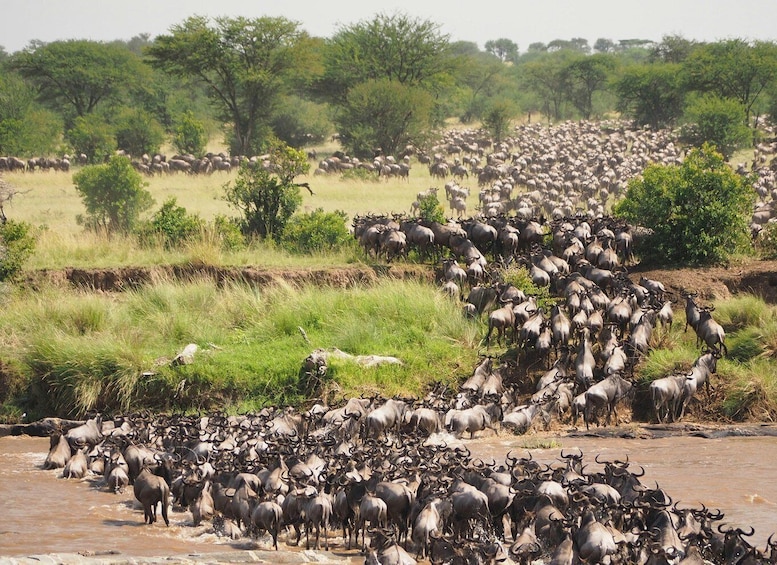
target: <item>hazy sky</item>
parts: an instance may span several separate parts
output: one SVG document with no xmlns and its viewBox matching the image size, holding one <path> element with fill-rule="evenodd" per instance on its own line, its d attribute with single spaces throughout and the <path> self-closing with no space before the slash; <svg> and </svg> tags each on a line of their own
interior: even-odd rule
<svg viewBox="0 0 777 565">
<path fill-rule="evenodd" d="M 303 29 L 314 36 L 331 37 L 340 26 L 367 20 L 379 12 L 401 12 L 441 24 L 441 31 L 455 40 L 475 41 L 482 48 L 486 40 L 506 37 L 518 44 L 522 54 L 532 42 L 547 43 L 555 39 L 586 38 L 592 47 L 597 38 L 661 40 L 664 35 L 680 35 L 691 40 L 714 41 L 730 38 L 777 40 L 777 0 L 503 0 L 499 2 L 440 0 L 398 0 L 383 4 L 361 0 L 296 0 L 265 2 L 258 0 L 126 0 L 3 0 L 0 4 L 0 45 L 9 53 L 23 49 L 32 39 L 47 42 L 66 39 L 125 40 L 145 32 L 154 36 L 167 33 L 171 27 L 191 15 L 226 16 L 281 16 L 300 22 Z"/>
</svg>

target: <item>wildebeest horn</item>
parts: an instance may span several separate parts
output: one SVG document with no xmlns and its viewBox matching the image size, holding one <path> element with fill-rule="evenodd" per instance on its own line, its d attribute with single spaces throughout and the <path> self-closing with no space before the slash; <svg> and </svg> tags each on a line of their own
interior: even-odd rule
<svg viewBox="0 0 777 565">
<path fill-rule="evenodd" d="M 750 527 L 750 531 L 751 532 L 747 533 L 743 530 L 739 528 L 736 529 L 736 532 L 741 536 L 749 537 L 754 535 L 755 531 L 753 527 L 751 525 Z"/>
</svg>

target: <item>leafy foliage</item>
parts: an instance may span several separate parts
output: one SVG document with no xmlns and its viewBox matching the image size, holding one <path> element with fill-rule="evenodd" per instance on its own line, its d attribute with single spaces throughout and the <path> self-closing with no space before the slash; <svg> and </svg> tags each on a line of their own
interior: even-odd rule
<svg viewBox="0 0 777 565">
<path fill-rule="evenodd" d="M 419 197 L 418 204 L 419 204 L 418 211 L 419 217 L 424 220 L 430 222 L 436 222 L 442 224 L 446 224 L 445 212 L 436 194 L 433 192 Z"/>
<path fill-rule="evenodd" d="M 25 262 L 34 251 L 36 242 L 31 227 L 28 223 L 8 220 L 0 225 L 0 281 L 12 280 L 19 275 Z"/>
<path fill-rule="evenodd" d="M 275 135 L 290 146 L 297 148 L 322 143 L 333 130 L 333 125 L 328 116 L 328 110 L 324 105 L 315 103 L 296 96 L 291 96 L 284 99 L 277 112 L 271 119 L 271 126 Z"/>
<path fill-rule="evenodd" d="M 749 244 L 749 222 L 755 195 L 749 180 L 738 175 L 726 164 L 722 156 L 706 143 L 699 149 L 692 150 L 681 165 L 649 165 L 641 176 L 630 181 L 625 199 L 615 206 L 614 212 L 633 224 L 650 228 L 654 232 L 640 248 L 644 260 L 664 265 L 720 263 Z"/>
<path fill-rule="evenodd" d="M 141 214 L 153 205 L 153 199 L 140 175 L 132 166 L 128 158 L 121 156 L 113 156 L 106 164 L 86 166 L 73 175 L 73 181 L 87 211 L 85 218 L 80 216 L 76 219 L 89 229 L 128 233 L 135 226 Z"/>
<path fill-rule="evenodd" d="M 294 177 L 308 172 L 309 164 L 304 153 L 281 143 L 276 143 L 271 150 L 270 155 L 271 169 L 258 166 L 241 165 L 237 179 L 224 185 L 225 199 L 228 203 L 241 212 L 242 216 L 239 220 L 244 235 L 273 239 L 279 242 L 286 224 L 302 202 L 299 189 L 300 185 L 294 183 Z"/>
<path fill-rule="evenodd" d="M 682 114 L 685 94 L 681 84 L 681 69 L 680 64 L 654 63 L 652 64 L 634 65 L 626 68 L 615 82 L 615 89 L 618 95 L 618 110 L 633 118 L 638 125 L 647 125 L 655 129 L 673 125 Z"/>
<path fill-rule="evenodd" d="M 370 81 L 387 80 L 410 86 L 422 86 L 431 87 L 447 74 L 449 63 L 447 56 L 449 37 L 440 33 L 438 24 L 428 20 L 420 20 L 401 13 L 392 15 L 378 14 L 373 19 L 342 27 L 328 43 L 324 55 L 324 72 L 321 87 L 326 96 L 335 104 L 344 99 L 349 90 L 359 84 Z"/>
<path fill-rule="evenodd" d="M 73 125 L 66 133 L 66 138 L 76 154 L 82 154 L 86 155 L 88 162 L 93 164 L 104 163 L 116 149 L 116 140 L 113 130 L 109 124 L 96 114 L 76 118 Z"/>
<path fill-rule="evenodd" d="M 176 198 L 172 197 L 165 201 L 161 207 L 149 220 L 142 223 L 137 230 L 141 243 L 152 244 L 160 241 L 168 249 L 174 248 L 186 243 L 201 235 L 205 222 L 196 214 L 188 214 L 185 208 L 178 206 Z"/>
<path fill-rule="evenodd" d="M 751 132 L 743 120 L 743 109 L 740 103 L 732 99 L 725 99 L 710 95 L 706 95 L 692 103 L 687 110 L 685 119 L 689 122 L 683 127 L 682 136 L 685 141 L 698 147 L 705 143 L 710 143 L 728 160 L 736 150 L 746 145 L 751 140 Z"/>
<path fill-rule="evenodd" d="M 54 116 L 50 111 L 44 110 L 35 102 L 33 90 L 19 77 L 11 73 L 0 74 L 0 154 L 8 155 L 45 154 L 53 150 L 58 139 L 62 128 L 61 120 Z"/>
<path fill-rule="evenodd" d="M 54 110 L 73 116 L 84 116 L 95 111 L 103 102 L 110 100 L 119 100 L 125 91 L 142 83 L 148 71 L 142 64 L 140 58 L 121 45 L 84 40 L 69 40 L 33 45 L 11 59 L 11 66 L 36 86 L 40 99 Z"/>
<path fill-rule="evenodd" d="M 188 111 L 183 113 L 177 122 L 172 141 L 173 146 L 182 154 L 202 155 L 205 151 L 205 147 L 207 142 L 207 135 L 206 130 L 201 121 L 197 120 L 191 111 Z"/>
<path fill-rule="evenodd" d="M 314 212 L 294 215 L 287 224 L 283 233 L 282 242 L 285 247 L 297 252 L 306 253 L 315 253 L 335 250 L 353 240 L 346 225 L 348 215 L 341 211 L 326 212 L 321 208 L 317 208 Z"/>
<path fill-rule="evenodd" d="M 215 18 L 214 25 L 205 17 L 194 16 L 171 28 L 171 34 L 158 36 L 152 46 L 147 49 L 152 66 L 182 77 L 195 77 L 206 85 L 209 96 L 218 110 L 220 119 L 232 124 L 231 145 L 232 154 L 249 155 L 258 153 L 269 131 L 269 124 L 283 92 L 297 75 L 309 43 L 305 41 L 306 35 L 299 30 L 299 24 L 281 17 L 243 18 Z"/>
<path fill-rule="evenodd" d="M 496 142 L 501 141 L 510 130 L 511 122 L 517 115 L 519 110 L 516 104 L 512 101 L 506 98 L 500 98 L 490 101 L 482 117 L 483 126 L 487 129 Z"/>
<path fill-rule="evenodd" d="M 122 149 L 131 155 L 136 156 L 158 153 L 165 138 L 165 133 L 160 124 L 148 113 L 138 108 L 125 108 L 118 116 L 115 127 L 115 135 L 118 148 Z"/>
<path fill-rule="evenodd" d="M 389 79 L 368 80 L 356 86 L 350 90 L 345 101 L 339 109 L 335 120 L 343 146 L 351 153 L 360 157 L 373 157 L 375 151 L 379 150 L 388 155 L 394 155 L 401 148 L 420 139 L 429 128 L 431 123 L 433 100 L 431 95 L 421 88 L 409 86 Z"/>
</svg>

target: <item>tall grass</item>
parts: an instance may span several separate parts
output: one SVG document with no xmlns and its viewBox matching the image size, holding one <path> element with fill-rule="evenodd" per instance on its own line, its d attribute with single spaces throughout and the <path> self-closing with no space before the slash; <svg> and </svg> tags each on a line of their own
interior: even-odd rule
<svg viewBox="0 0 777 565">
<path fill-rule="evenodd" d="M 129 292 L 110 294 L 79 292 L 51 287 L 34 292 L 19 290 L 3 297 L 4 318 L 0 322 L 1 360 L 18 366 L 27 383 L 23 394 L 13 400 L 34 415 L 80 416 L 89 410 L 124 411 L 145 408 L 168 410 L 218 409 L 243 412 L 266 404 L 298 403 L 306 399 L 299 372 L 303 359 L 315 348 L 337 348 L 353 355 L 373 354 L 398 357 L 404 364 L 367 369 L 348 361 L 332 360 L 327 389 L 349 395 L 380 390 L 385 394 L 421 395 L 430 382 L 451 382 L 469 375 L 477 356 L 476 345 L 483 328 L 462 317 L 459 307 L 430 286 L 421 283 L 384 280 L 366 288 L 295 287 L 285 283 L 263 288 L 234 283 L 218 286 L 208 279 L 185 283 L 164 280 Z M 192 365 L 172 366 L 169 360 L 189 342 L 201 347 Z"/>
</svg>

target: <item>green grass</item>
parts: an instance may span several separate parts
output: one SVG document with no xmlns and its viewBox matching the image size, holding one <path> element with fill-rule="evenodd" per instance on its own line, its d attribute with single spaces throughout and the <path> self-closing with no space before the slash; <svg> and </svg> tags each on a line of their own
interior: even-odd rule
<svg viewBox="0 0 777 565">
<path fill-rule="evenodd" d="M 718 414 L 721 418 L 736 421 L 748 420 L 773 421 L 777 416 L 777 364 L 773 361 L 777 347 L 777 307 L 765 303 L 761 298 L 750 295 L 740 295 L 724 302 L 717 302 L 713 317 L 726 329 L 726 342 L 729 354 L 718 361 L 717 374 L 713 376 L 711 383 L 716 392 L 711 402 L 703 408 L 706 414 Z M 697 347 L 695 333 L 690 329 L 684 333 L 685 320 L 681 311 L 671 330 L 663 335 L 636 371 L 637 382 L 642 390 L 646 390 L 650 382 L 678 371 L 687 371 L 702 352 L 702 347 Z"/>
<path fill-rule="evenodd" d="M 17 290 L 3 296 L 4 315 L 0 324 L 1 361 L 14 369 L 26 384 L 14 399 L 0 397 L 6 417 L 22 407 L 32 415 L 79 416 L 92 409 L 110 412 L 142 409 L 247 411 L 267 404 L 297 404 L 307 399 L 298 373 L 303 360 L 315 348 L 337 348 L 353 355 L 375 354 L 398 357 L 404 364 L 367 369 L 347 361 L 332 361 L 328 377 L 328 390 L 350 395 L 376 392 L 421 396 L 432 382 L 452 383 L 469 376 L 478 356 L 476 346 L 483 327 L 462 317 L 459 307 L 429 285 L 385 279 L 372 286 L 345 290 L 333 287 L 294 287 L 284 283 L 260 289 L 242 284 L 215 285 L 210 279 L 190 282 L 163 281 L 122 293 L 89 293 L 50 287 L 35 291 Z M 189 342 L 201 347 L 192 365 L 173 367 L 168 361 Z M 303 328 L 311 343 L 305 342 L 298 328 Z"/>
</svg>

